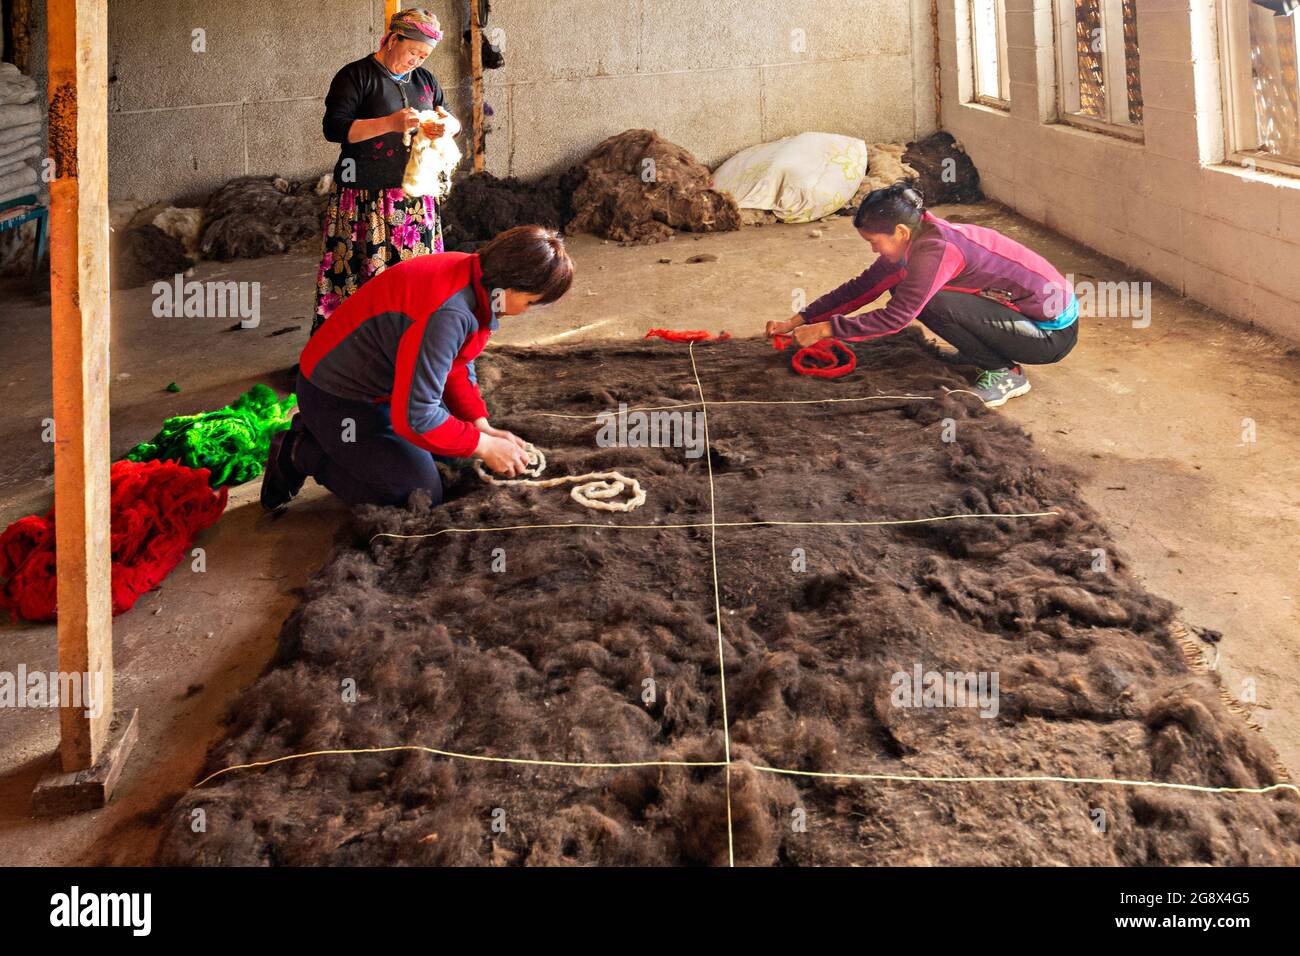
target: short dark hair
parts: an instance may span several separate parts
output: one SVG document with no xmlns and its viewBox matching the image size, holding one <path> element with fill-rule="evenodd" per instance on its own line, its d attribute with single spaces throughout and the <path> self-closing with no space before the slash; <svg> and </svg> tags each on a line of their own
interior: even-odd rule
<svg viewBox="0 0 1300 956">
<path fill-rule="evenodd" d="M 914 231 L 919 225 L 924 215 L 924 205 L 922 195 L 906 181 L 898 181 L 888 187 L 871 191 L 861 203 L 855 215 L 854 225 L 858 230 L 876 233 L 891 233 L 897 225 L 902 224 Z"/>
<path fill-rule="evenodd" d="M 542 296 L 536 304 L 549 304 L 558 300 L 570 289 L 573 279 L 573 265 L 560 234 L 554 230 L 538 225 L 525 225 L 515 227 L 495 237 L 478 251 L 483 275 L 483 284 L 486 290 L 507 289 Z"/>
</svg>

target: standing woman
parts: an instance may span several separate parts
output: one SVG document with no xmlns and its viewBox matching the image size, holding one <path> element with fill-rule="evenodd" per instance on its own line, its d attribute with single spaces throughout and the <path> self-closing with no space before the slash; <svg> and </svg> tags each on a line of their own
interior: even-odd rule
<svg viewBox="0 0 1300 956">
<path fill-rule="evenodd" d="M 437 18 L 426 10 L 410 9 L 394 14 L 378 52 L 346 65 L 335 75 L 325 102 L 323 129 L 326 140 L 342 144 L 325 220 L 323 256 L 318 273 L 313 335 L 334 310 L 365 282 L 394 263 L 444 250 L 437 204 L 432 197 L 407 197 L 400 186 L 411 148 L 403 142 L 405 134 L 419 125 L 418 112 L 444 106 L 444 92 L 430 72 L 420 67 L 442 37 Z M 442 129 L 431 123 L 427 130 L 436 137 Z"/>
</svg>

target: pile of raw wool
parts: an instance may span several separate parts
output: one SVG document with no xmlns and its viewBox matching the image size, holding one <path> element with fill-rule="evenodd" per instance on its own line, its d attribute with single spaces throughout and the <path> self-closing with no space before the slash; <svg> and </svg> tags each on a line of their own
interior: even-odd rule
<svg viewBox="0 0 1300 956">
<path fill-rule="evenodd" d="M 198 241 L 203 209 L 196 207 L 177 207 L 164 204 L 146 205 L 137 201 L 110 202 L 111 263 L 110 275 L 113 288 L 132 288 L 160 278 L 170 278 L 178 273 L 187 274 L 198 257 Z"/>
<path fill-rule="evenodd" d="M 564 172 L 527 182 L 516 177 L 499 178 L 487 172 L 473 173 L 457 181 L 446 200 L 440 206 L 446 250 L 473 252 L 480 244 L 517 225 L 535 224 L 562 231 L 573 217 L 572 197 L 574 192 L 585 177 L 584 169 L 575 166 Z"/>
<path fill-rule="evenodd" d="M 998 865 L 1294 865 L 1300 862 L 1300 798 L 1284 789 L 1265 794 L 1198 793 L 1193 787 L 1270 787 L 1281 779 L 1274 752 L 1223 703 L 1214 673 L 1189 663 L 1168 602 L 1149 592 L 1067 473 L 1040 454 L 1017 424 L 961 392 L 967 380 L 908 332 L 859 346 L 856 371 L 833 383 L 792 374 L 788 358 L 757 338 L 688 347 L 666 342 L 492 349 L 479 368 L 494 418 L 546 449 L 555 475 L 617 469 L 641 481 L 649 498 L 631 517 L 591 518 L 563 490 L 485 485 L 471 474 L 453 480 L 440 507 L 418 491 L 405 508 L 363 508 L 284 626 L 271 667 L 229 707 L 228 726 L 200 775 L 269 760 L 213 778 L 161 812 L 160 865 L 728 865 Z M 602 446 L 598 415 L 622 404 L 666 408 L 658 440 L 635 447 Z M 852 780 L 836 772 L 934 778 L 1053 776 L 1155 781 L 1168 788 L 1069 782 Z M 394 748 L 420 747 L 533 763 L 495 763 Z M 699 426 L 697 377 L 709 401 L 707 451 Z M 873 395 L 877 400 L 815 405 L 824 398 Z M 496 530 L 409 538 L 451 528 Z M 936 676 L 954 695 L 931 699 Z M 550 766 L 544 760 L 627 767 Z"/>
<path fill-rule="evenodd" d="M 916 171 L 921 191 L 928 205 L 980 202 L 985 198 L 980 188 L 979 173 L 970 157 L 950 133 L 939 131 L 922 140 L 909 143 L 902 160 Z"/>
<path fill-rule="evenodd" d="M 950 133 L 940 131 L 922 140 L 906 144 L 886 143 L 870 145 L 868 171 L 852 200 L 840 211 L 839 215 L 852 215 L 871 191 L 889 186 L 898 181 L 907 181 L 921 192 L 927 205 L 980 202 L 985 198 L 980 188 L 979 173 L 970 157 Z"/>
<path fill-rule="evenodd" d="M 574 234 L 587 232 L 618 242 L 649 243 L 669 238 L 678 229 L 697 232 L 732 231 L 742 224 L 741 212 L 730 195 L 713 187 L 710 170 L 685 149 L 648 130 L 630 130 L 604 141 L 579 165 L 532 181 L 480 172 L 459 178 L 441 208 L 447 250 L 471 251 L 507 229 L 524 224 L 537 224 Z"/>
<path fill-rule="evenodd" d="M 695 232 L 737 231 L 742 223 L 740 211 L 732 195 L 713 188 L 711 171 L 685 149 L 667 141 L 651 130 L 633 129 L 609 138 L 597 147 L 582 164 L 587 176 L 573 196 L 574 219 L 566 227 L 570 234 L 589 232 L 613 240 L 642 244 L 668 239 L 677 229 Z"/>
<path fill-rule="evenodd" d="M 231 180 L 214 193 L 206 205 L 200 250 L 204 257 L 224 261 L 288 252 L 299 241 L 318 236 L 322 228 L 326 197 L 332 185 L 332 175 L 294 181 L 278 176 L 245 176 Z"/>
<path fill-rule="evenodd" d="M 840 213 L 845 215 L 854 213 L 867 194 L 877 189 L 886 188 L 898 181 L 906 181 L 917 182 L 918 172 L 904 162 L 903 155 L 906 149 L 905 145 L 900 143 L 881 143 L 869 145 L 868 171 L 852 200 Z"/>
<path fill-rule="evenodd" d="M 332 184 L 332 175 L 294 181 L 278 176 L 244 176 L 226 182 L 201 206 L 176 206 L 164 203 L 148 205 L 132 200 L 111 203 L 110 223 L 113 238 L 111 275 L 114 288 L 129 288 L 189 271 L 200 257 L 224 261 L 289 252 L 297 243 L 318 238 L 322 226 L 325 198 Z"/>
</svg>

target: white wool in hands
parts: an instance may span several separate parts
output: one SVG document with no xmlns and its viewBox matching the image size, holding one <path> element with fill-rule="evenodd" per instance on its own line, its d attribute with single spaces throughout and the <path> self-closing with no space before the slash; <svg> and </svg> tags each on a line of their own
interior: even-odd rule
<svg viewBox="0 0 1300 956">
<path fill-rule="evenodd" d="M 431 196 L 440 200 L 450 189 L 452 173 L 463 157 L 454 138 L 462 129 L 458 119 L 439 106 L 435 111 L 419 111 L 420 128 L 415 131 L 412 143 L 412 134 L 408 131 L 406 138 L 411 149 L 402 184 L 404 192 L 409 196 Z M 443 135 L 434 141 L 424 134 L 423 124 L 434 120 L 444 126 Z"/>
</svg>

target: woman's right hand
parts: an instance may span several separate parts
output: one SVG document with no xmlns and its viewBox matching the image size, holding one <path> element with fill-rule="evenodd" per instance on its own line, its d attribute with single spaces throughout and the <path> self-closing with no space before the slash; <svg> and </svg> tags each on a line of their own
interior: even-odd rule
<svg viewBox="0 0 1300 956">
<path fill-rule="evenodd" d="M 405 133 L 419 126 L 419 112 L 413 108 L 407 107 L 388 115 L 391 132 Z"/>
<path fill-rule="evenodd" d="M 774 320 L 766 322 L 765 336 L 770 338 L 776 335 L 788 335 L 796 328 L 804 324 L 802 314 L 796 313 L 790 319 L 783 321 L 778 321 Z"/>
<path fill-rule="evenodd" d="M 521 447 L 510 440 L 481 432 L 474 456 L 482 460 L 491 471 L 504 477 L 516 477 L 524 472 L 529 464 L 527 455 Z"/>
</svg>

